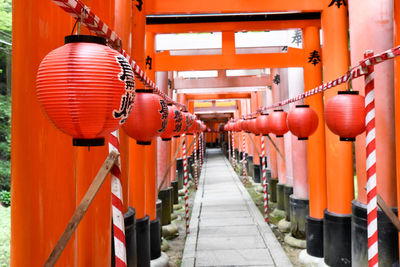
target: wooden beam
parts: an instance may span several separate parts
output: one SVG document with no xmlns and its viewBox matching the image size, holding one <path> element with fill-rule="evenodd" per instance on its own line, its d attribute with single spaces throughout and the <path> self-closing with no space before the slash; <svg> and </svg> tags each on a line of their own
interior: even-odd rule
<svg viewBox="0 0 400 267">
<path fill-rule="evenodd" d="M 214 87 L 212 88 L 235 87 L 262 87 L 271 86 L 272 82 L 271 79 L 271 75 L 267 74 L 263 74 L 265 75 L 249 76 L 221 77 L 211 78 L 191 79 L 179 78 L 175 78 L 174 89 L 184 89 L 203 88 L 207 88 Z"/>
<path fill-rule="evenodd" d="M 238 54 L 224 53 L 220 55 L 202 55 L 180 56 L 171 56 L 169 51 L 160 52 L 155 54 L 155 71 L 178 71 L 201 70 L 230 69 L 249 69 L 272 68 L 302 67 L 307 61 L 307 56 L 303 49 L 289 48 L 288 49 L 287 53 L 250 54 Z"/>
<path fill-rule="evenodd" d="M 321 24 L 319 18 L 314 20 L 299 20 L 277 21 L 271 21 L 265 22 L 261 21 L 253 22 L 236 22 L 214 23 L 193 23 L 171 24 L 155 24 L 146 26 L 146 30 L 157 34 L 180 33 L 193 33 L 208 32 L 231 31 L 237 32 L 248 31 L 261 31 L 278 30 L 293 29 L 309 27 L 315 27 L 320 28 Z"/>
<path fill-rule="evenodd" d="M 205 100 L 224 99 L 244 99 L 251 98 L 251 94 L 249 93 L 217 93 L 215 94 L 186 94 L 186 98 L 188 101 L 191 100 Z"/>
<path fill-rule="evenodd" d="M 286 0 L 282 1 L 272 0 L 217 0 L 219 1 L 211 0 L 194 1 L 180 0 L 148 0 L 146 8 L 147 14 L 185 14 L 208 13 L 242 13 L 265 12 L 284 12 L 288 11 L 311 12 L 317 12 L 322 10 L 323 8 L 324 1 L 318 0 Z"/>
</svg>

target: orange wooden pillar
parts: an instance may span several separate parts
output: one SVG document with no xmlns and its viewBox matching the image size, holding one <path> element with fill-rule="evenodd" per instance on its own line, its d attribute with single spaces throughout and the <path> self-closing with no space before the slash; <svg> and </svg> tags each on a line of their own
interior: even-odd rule
<svg viewBox="0 0 400 267">
<path fill-rule="evenodd" d="M 253 140 L 255 142 L 250 141 L 249 146 L 250 148 L 251 146 L 252 156 L 252 165 L 252 169 L 249 174 L 253 174 L 253 178 L 255 182 L 262 183 L 262 167 L 260 164 L 260 159 L 261 155 L 257 152 L 258 150 L 261 154 L 261 146 L 260 137 L 253 134 L 249 134 Z M 251 113 L 252 113 L 256 112 L 259 107 L 258 96 L 258 92 L 252 92 L 251 94 L 250 105 L 251 105 L 250 109 Z"/>
<path fill-rule="evenodd" d="M 396 149 L 396 167 L 397 173 L 396 171 L 397 183 L 397 206 L 400 207 L 400 58 L 398 57 L 394 59 L 395 66 L 394 71 L 395 71 L 394 75 L 395 89 L 395 127 Z M 394 30 L 395 28 L 394 35 L 394 46 L 400 45 L 400 4 L 397 0 L 394 3 Z M 398 216 L 400 220 L 400 212 Z M 400 242 L 400 235 L 399 237 L 399 244 Z M 400 250 L 400 243 L 399 248 Z"/>
<path fill-rule="evenodd" d="M 270 197 L 272 202 L 277 202 L 277 185 L 279 181 L 277 158 L 279 155 L 276 150 L 274 143 L 276 146 L 276 139 L 274 135 L 270 134 L 269 137 L 266 142 L 268 145 L 268 153 L 271 172 L 271 178 L 269 186 L 270 188 L 271 195 Z M 273 96 L 272 89 L 273 88 L 277 86 L 278 85 L 274 83 L 272 84 L 271 93 L 268 95 L 270 96 L 267 100 L 267 105 L 271 105 L 276 102 Z M 271 77 L 276 77 L 276 75 L 279 75 L 279 70 L 274 68 L 272 69 L 271 70 Z"/>
<path fill-rule="evenodd" d="M 131 25 L 132 19 L 131 0 L 114 0 L 115 2 L 114 29 L 115 31 L 122 40 L 122 46 L 125 51 L 131 51 Z M 121 183 L 123 191 L 123 210 L 125 214 L 128 210 L 129 202 L 129 181 L 128 177 L 129 171 L 129 138 L 121 128 L 119 132 L 120 145 L 121 171 Z"/>
<path fill-rule="evenodd" d="M 375 117 L 376 153 L 376 176 L 377 192 L 390 207 L 397 208 L 396 186 L 395 121 L 391 118 L 395 118 L 395 107 L 393 97 L 395 93 L 393 84 L 394 76 L 393 61 L 389 61 L 375 67 L 374 73 L 375 91 Z M 393 47 L 393 1 L 384 0 L 377 2 L 356 0 L 349 3 L 351 58 L 352 65 L 356 65 L 363 59 L 365 50 L 371 50 L 377 53 Z M 352 203 L 352 213 L 355 220 L 352 220 L 352 229 L 360 229 L 362 225 L 366 231 L 352 231 L 352 258 L 353 266 L 362 266 L 368 264 L 366 222 L 367 218 L 366 173 L 365 133 L 357 137 L 355 146 L 356 150 L 356 165 L 358 196 L 356 201 Z M 398 261 L 398 238 L 397 231 L 381 212 L 379 208 L 378 214 L 379 266 L 392 265 Z M 364 78 L 353 80 L 353 89 L 360 91 L 361 96 L 365 94 L 364 87 Z M 366 20 L 370 21 L 368 31 L 359 24 Z M 361 220 L 365 220 L 365 224 L 360 224 Z M 375 15 L 379 9 L 379 16 Z M 360 247 L 364 249 L 354 249 Z"/>
<path fill-rule="evenodd" d="M 318 94 L 305 99 L 305 103 L 315 110 L 319 119 L 318 127 L 315 133 L 308 138 L 307 145 L 308 179 L 309 183 L 309 216 L 307 219 L 307 227 L 306 231 L 307 237 L 307 253 L 315 257 L 323 257 L 323 225 L 324 211 L 327 207 L 326 184 L 326 171 L 325 148 L 325 128 L 324 113 L 323 94 Z M 306 62 L 304 66 L 304 75 L 305 91 L 308 91 L 318 86 L 322 83 L 322 63 L 312 64 Z M 303 29 L 304 49 L 309 54 L 316 50 L 321 56 L 319 32 L 319 28 L 315 27 L 307 27 Z"/>
<path fill-rule="evenodd" d="M 150 266 L 150 219 L 146 209 L 146 171 L 145 167 L 146 161 L 146 147 L 142 145 L 137 145 L 135 140 L 131 138 L 129 140 L 129 148 L 130 152 L 129 159 L 129 204 L 135 208 L 136 212 L 136 228 L 137 250 L 137 259 L 138 265 Z M 132 42 L 131 56 L 142 69 L 145 70 L 145 3 L 132 3 L 131 7 L 132 13 L 132 27 L 131 44 Z M 144 89 L 143 83 L 136 79 L 136 89 Z"/>
<path fill-rule="evenodd" d="M 76 204 L 75 158 L 72 143 L 72 137 L 66 135 L 54 127 L 45 116 L 36 97 L 35 83 L 38 66 L 45 55 L 56 48 L 64 44 L 64 36 L 70 34 L 74 22 L 71 17 L 50 1 L 42 0 L 34 2 L 15 0 L 13 6 L 12 104 L 11 177 L 11 266 L 42 266 L 52 250 L 74 212 Z M 78 260 L 76 235 L 74 235 L 60 257 L 57 266 L 76 266 Z M 29 54 L 26 45 L 29 44 Z"/>
<path fill-rule="evenodd" d="M 326 128 L 325 136 L 326 142 L 326 161 L 327 183 L 327 209 L 324 214 L 324 261 L 329 265 L 343 264 L 348 265 L 351 263 L 351 202 L 354 196 L 353 177 L 352 142 L 339 142 L 339 137 L 333 134 L 330 130 Z M 330 5 L 331 0 L 324 0 L 325 7 L 322 14 L 323 50 L 322 56 L 324 76 L 324 81 L 328 81 L 334 79 L 348 71 L 349 63 L 347 5 Z M 336 95 L 337 91 L 347 89 L 345 84 L 324 92 L 325 102 Z"/>
</svg>

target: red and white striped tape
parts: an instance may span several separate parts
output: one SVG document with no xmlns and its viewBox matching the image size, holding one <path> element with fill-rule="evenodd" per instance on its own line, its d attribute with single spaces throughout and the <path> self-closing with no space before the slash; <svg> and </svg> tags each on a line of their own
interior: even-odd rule
<svg viewBox="0 0 400 267">
<path fill-rule="evenodd" d="M 365 100 L 366 116 L 365 120 L 366 128 L 366 157 L 367 185 L 367 223 L 368 245 L 368 261 L 369 267 L 378 266 L 378 240 L 377 217 L 377 203 L 376 172 L 376 152 L 375 129 L 375 107 L 374 84 L 374 68 L 372 64 L 370 64 L 366 67 L 368 71 L 365 77 Z M 369 57 L 373 55 L 373 51 L 367 51 L 364 55 L 365 57 Z"/>
<path fill-rule="evenodd" d="M 244 186 L 246 186 L 247 180 L 247 169 L 246 165 L 247 161 L 246 150 L 247 152 L 246 145 L 246 139 L 244 131 L 242 134 L 242 151 L 243 155 L 242 164 L 243 168 L 242 170 L 243 182 Z"/>
<path fill-rule="evenodd" d="M 124 220 L 123 211 L 123 199 L 121 181 L 120 183 L 121 175 L 121 162 L 119 157 L 117 161 L 114 165 L 111 170 L 111 181 L 112 203 L 113 229 L 114 237 L 115 265 L 117 267 L 126 267 L 127 265 L 126 255 L 125 232 Z M 119 130 L 109 134 L 109 151 L 117 151 L 119 154 Z"/>
<path fill-rule="evenodd" d="M 262 172 L 263 178 L 262 176 L 263 186 L 264 206 L 264 216 L 265 222 L 269 223 L 268 208 L 268 193 L 266 173 L 265 151 L 265 137 L 263 134 L 261 137 L 261 151 L 262 163 L 261 161 L 262 167 Z"/>
<path fill-rule="evenodd" d="M 194 173 L 195 187 L 196 191 L 198 187 L 198 175 L 197 170 L 198 166 L 197 161 L 197 134 L 194 134 Z"/>
<path fill-rule="evenodd" d="M 230 163 L 231 161 L 231 131 L 228 131 L 228 159 Z"/>
<path fill-rule="evenodd" d="M 160 90 L 156 85 L 146 74 L 125 51 L 121 48 L 122 41 L 118 35 L 112 30 L 80 0 L 51 0 L 74 18 L 80 19 L 81 23 L 98 36 L 102 37 L 107 39 L 108 45 L 121 53 L 129 62 L 136 77 L 141 80 L 144 84 L 154 90 L 155 93 L 159 95 L 169 103 L 173 104 L 180 107 L 185 110 L 187 110 L 186 106 L 173 100 Z"/>
<path fill-rule="evenodd" d="M 235 147 L 235 134 L 236 133 L 232 132 L 232 157 L 233 159 L 232 164 L 235 171 L 236 163 Z"/>
<path fill-rule="evenodd" d="M 183 138 L 182 149 L 183 159 L 184 179 L 185 200 L 185 212 L 186 230 L 186 234 L 189 234 L 189 212 L 188 193 L 188 182 L 187 163 L 186 144 L 186 133 L 182 134 L 181 138 Z"/>
</svg>

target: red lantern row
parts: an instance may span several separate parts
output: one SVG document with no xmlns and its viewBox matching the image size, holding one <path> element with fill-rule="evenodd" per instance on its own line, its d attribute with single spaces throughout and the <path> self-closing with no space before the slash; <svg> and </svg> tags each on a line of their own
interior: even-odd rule
<svg viewBox="0 0 400 267">
<path fill-rule="evenodd" d="M 309 136 L 315 132 L 318 126 L 318 116 L 316 112 L 307 105 L 298 105 L 287 114 L 282 110 L 275 110 L 270 114 L 264 112 L 259 116 L 240 120 L 236 122 L 230 122 L 223 127 L 227 131 L 242 131 L 265 135 L 272 133 L 281 138 L 289 130 L 300 140 L 307 140 Z M 329 100 L 325 107 L 325 118 L 328 128 L 335 134 L 339 135 L 341 141 L 354 141 L 356 136 L 365 131 L 365 117 L 366 113 L 364 105 L 364 97 L 358 95 L 358 91 L 339 91 L 337 95 Z"/>
<path fill-rule="evenodd" d="M 50 121 L 63 132 L 73 137 L 73 144 L 79 146 L 91 146 L 104 145 L 104 139 L 109 133 L 118 129 L 122 125 L 128 135 L 137 140 L 138 144 L 147 145 L 158 135 L 164 140 L 170 140 L 172 136 L 179 136 L 184 133 L 190 134 L 205 131 L 205 125 L 188 112 L 182 112 L 173 106 L 169 106 L 160 96 L 153 94 L 151 90 L 135 90 L 134 74 L 128 61 L 120 54 L 107 46 L 104 38 L 93 36 L 79 35 L 65 36 L 65 45 L 50 52 L 42 61 L 38 70 L 36 84 L 38 99 Z"/>
</svg>

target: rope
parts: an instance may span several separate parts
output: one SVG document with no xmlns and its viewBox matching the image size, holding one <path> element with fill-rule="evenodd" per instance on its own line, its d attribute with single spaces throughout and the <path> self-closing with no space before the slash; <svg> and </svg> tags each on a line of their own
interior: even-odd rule
<svg viewBox="0 0 400 267">
<path fill-rule="evenodd" d="M 266 175 L 266 171 L 265 152 L 265 137 L 263 134 L 261 137 L 261 148 L 262 166 L 263 183 L 263 187 L 264 205 L 264 216 L 265 222 L 269 223 L 268 210 L 268 196 L 267 192 L 268 192 Z"/>
<path fill-rule="evenodd" d="M 187 163 L 186 144 L 186 135 L 185 133 L 180 136 L 184 139 L 182 147 L 183 158 L 184 178 L 185 199 L 185 211 L 186 229 L 186 234 L 189 234 L 189 212 L 188 193 L 188 182 Z"/>
<path fill-rule="evenodd" d="M 112 204 L 113 228 L 114 237 L 115 265 L 117 267 L 127 267 L 126 253 L 125 234 L 125 229 L 123 211 L 123 201 L 122 188 L 120 180 L 121 176 L 121 161 L 119 157 L 111 170 L 111 182 Z M 109 134 L 109 152 L 115 151 L 119 153 L 119 132 L 118 130 Z"/>
<path fill-rule="evenodd" d="M 368 249 L 368 261 L 369 267 L 378 266 L 378 240 L 377 217 L 377 204 L 376 173 L 376 153 L 375 130 L 375 107 L 374 84 L 374 69 L 373 65 L 369 65 L 367 74 L 365 76 L 365 101 L 366 113 L 367 113 L 365 122 L 366 126 L 366 154 L 367 158 L 366 160 L 367 182 L 367 217 Z M 371 56 L 374 53 L 371 51 L 366 51 L 365 57 Z"/>
<path fill-rule="evenodd" d="M 243 168 L 242 172 L 243 178 L 243 182 L 244 186 L 246 186 L 247 180 L 247 173 L 246 162 L 247 164 L 246 155 L 246 142 L 245 133 L 243 133 L 242 136 L 242 149 L 243 155 L 242 164 Z"/>
<path fill-rule="evenodd" d="M 195 187 L 196 191 L 198 187 L 198 181 L 197 164 L 197 143 L 196 138 L 197 140 L 197 134 L 194 134 L 194 171 Z"/>
<path fill-rule="evenodd" d="M 234 145 L 235 147 L 235 141 L 234 143 L 235 139 L 234 137 L 235 133 L 233 131 L 232 133 L 232 154 L 233 162 L 232 160 L 233 167 L 235 170 L 236 160 L 235 149 Z"/>
</svg>

